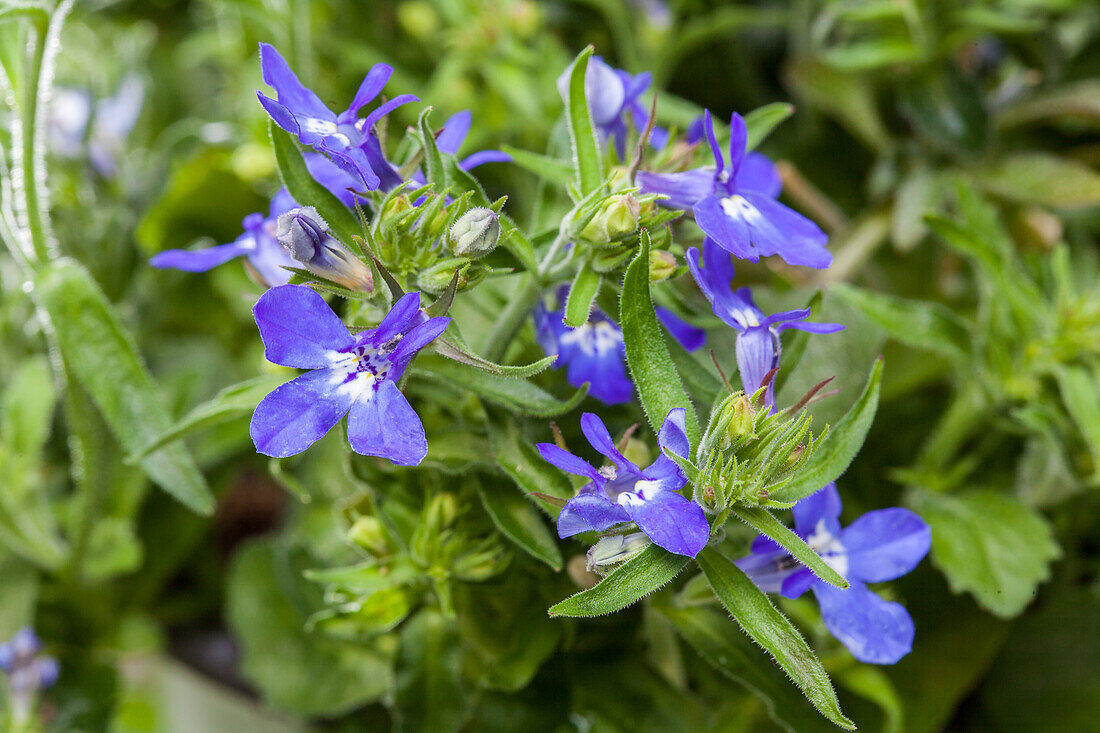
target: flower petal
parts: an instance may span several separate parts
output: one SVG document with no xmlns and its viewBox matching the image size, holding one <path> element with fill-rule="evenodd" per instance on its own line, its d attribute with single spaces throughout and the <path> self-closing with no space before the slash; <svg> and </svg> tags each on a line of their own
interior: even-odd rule
<svg viewBox="0 0 1100 733">
<path fill-rule="evenodd" d="M 629 515 L 623 507 L 609 498 L 603 491 L 581 493 L 569 500 L 562 509 L 557 520 L 558 537 L 564 538 L 588 531 L 603 531 L 617 524 L 629 521 Z"/>
<path fill-rule="evenodd" d="M 797 533 L 804 537 L 813 534 L 818 524 L 822 519 L 826 519 L 826 529 L 834 536 L 839 535 L 840 530 L 839 519 L 842 508 L 842 503 L 834 482 L 830 482 L 826 486 L 796 503 L 792 509 Z"/>
<path fill-rule="evenodd" d="M 741 115 L 735 112 L 731 118 L 729 148 L 730 161 L 729 178 L 733 180 L 737 179 L 740 168 L 745 157 L 747 141 L 747 127 Z"/>
<path fill-rule="evenodd" d="M 813 586 L 819 580 L 809 569 L 799 564 L 792 572 L 783 579 L 779 593 L 786 598 L 794 599 L 798 598 Z"/>
<path fill-rule="evenodd" d="M 658 491 L 640 501 L 631 501 L 627 503 L 626 509 L 630 517 L 653 542 L 672 553 L 693 557 L 705 547 L 709 538 L 710 528 L 702 508 L 675 491 Z"/>
<path fill-rule="evenodd" d="M 427 444 L 421 420 L 392 380 L 384 379 L 377 383 L 377 388 L 368 392 L 352 405 L 348 422 L 348 437 L 353 450 L 360 454 L 385 458 L 398 465 L 415 466 L 423 460 L 427 452 Z"/>
<path fill-rule="evenodd" d="M 606 427 L 600 418 L 592 413 L 583 413 L 580 422 L 582 432 L 591 445 L 601 454 L 610 460 L 620 469 L 629 469 L 636 473 L 639 469 L 624 457 L 618 450 Z"/>
<path fill-rule="evenodd" d="M 460 148 L 468 133 L 471 125 L 472 117 L 470 110 L 463 110 L 453 115 L 446 120 L 442 129 L 436 138 L 437 147 L 442 153 L 456 154 Z"/>
<path fill-rule="evenodd" d="M 265 291 L 252 310 L 265 347 L 265 356 L 269 361 L 286 366 L 311 369 L 327 366 L 331 363 L 330 352 L 349 348 L 354 342 L 354 338 L 321 296 L 308 287 L 297 285 L 282 285 Z"/>
<path fill-rule="evenodd" d="M 753 235 L 753 242 L 763 255 L 778 254 L 787 264 L 822 269 L 831 265 L 832 256 L 825 247 L 829 237 L 812 221 L 775 200 L 761 193 L 746 190 L 741 196 L 759 212 L 760 218 L 750 224 Z"/>
<path fill-rule="evenodd" d="M 705 109 L 703 117 L 703 126 L 705 135 L 715 160 L 715 175 L 716 179 L 724 170 L 725 166 L 725 161 L 721 150 L 718 144 L 713 128 L 713 122 L 709 109 Z"/>
<path fill-rule="evenodd" d="M 782 180 L 774 163 L 765 155 L 756 151 L 752 151 L 746 154 L 735 177 L 734 186 L 736 191 L 755 191 L 775 199 L 780 195 L 782 188 Z"/>
<path fill-rule="evenodd" d="M 656 314 L 663 325 L 679 344 L 688 352 L 694 352 L 706 344 L 706 333 L 703 329 L 695 327 L 683 320 L 670 310 L 661 306 L 655 306 Z"/>
<path fill-rule="evenodd" d="M 901 604 L 886 601 L 858 581 L 852 581 L 849 589 L 841 589 L 824 582 L 815 582 L 813 589 L 820 606 L 824 622 L 830 633 L 845 645 L 857 660 L 873 664 L 895 664 L 911 650 L 915 631 L 911 617 Z"/>
<path fill-rule="evenodd" d="M 889 508 L 869 512 L 863 515 L 842 531 L 840 539 L 848 554 L 848 570 L 851 576 L 865 582 L 881 582 L 895 579 L 911 571 L 930 550 L 931 536 L 930 527 L 916 514 L 904 508 Z"/>
<path fill-rule="evenodd" d="M 348 116 L 356 117 L 360 109 L 376 98 L 390 78 L 393 72 L 393 68 L 385 63 L 377 63 L 368 71 L 347 110 Z"/>
<path fill-rule="evenodd" d="M 282 458 L 300 453 L 325 435 L 349 410 L 354 400 L 355 390 L 341 387 L 340 375 L 328 369 L 316 369 L 280 386 L 266 396 L 258 405 L 251 420 L 250 433 L 258 452 L 265 455 Z"/>
<path fill-rule="evenodd" d="M 284 59 L 274 47 L 266 43 L 260 43 L 261 70 L 263 81 L 276 91 L 279 104 L 283 106 L 294 115 L 335 121 L 336 116 L 321 100 L 314 92 L 303 85 Z"/>
<path fill-rule="evenodd" d="M 363 131 L 368 131 L 384 116 L 395 109 L 405 104 L 421 101 L 413 94 L 401 94 L 383 103 L 369 113 L 364 120 L 362 127 Z"/>
<path fill-rule="evenodd" d="M 600 353 L 589 353 L 580 348 L 562 344 L 560 355 L 562 360 L 568 362 L 567 381 L 571 386 L 578 388 L 586 382 L 589 382 L 589 395 L 608 405 L 627 403 L 633 401 L 633 384 L 627 375 L 622 344 L 616 349 Z"/>
<path fill-rule="evenodd" d="M 594 468 L 584 460 L 561 448 L 554 444 L 548 443 L 540 443 L 535 445 L 542 458 L 556 467 L 569 473 L 591 479 L 599 486 L 603 486 L 604 480 Z"/>
<path fill-rule="evenodd" d="M 449 325 L 451 319 L 447 317 L 435 317 L 414 327 L 404 336 L 389 357 L 392 362 L 401 366 L 417 352 L 444 332 Z M 398 379 L 400 375 L 391 375 L 391 379 Z"/>
<path fill-rule="evenodd" d="M 781 549 L 769 552 L 756 553 L 756 542 L 754 542 L 753 553 L 736 560 L 735 563 L 763 593 L 780 593 L 783 582 L 794 570 L 781 566 L 781 562 L 787 557 L 786 551 Z"/>
<path fill-rule="evenodd" d="M 681 457 L 690 458 L 690 448 L 688 439 L 686 435 L 686 412 L 684 408 L 672 408 L 664 419 L 660 428 L 658 436 L 658 443 L 661 448 Z"/>
<path fill-rule="evenodd" d="M 665 194 L 668 198 L 657 202 L 666 207 L 687 210 L 691 209 L 695 203 L 714 192 L 715 182 L 715 169 L 707 167 L 676 173 L 661 174 L 644 171 L 638 171 L 636 178 L 638 184 L 645 193 Z"/>
<path fill-rule="evenodd" d="M 473 153 L 460 161 L 459 166 L 462 170 L 468 171 L 487 163 L 508 163 L 512 162 L 513 158 L 510 154 L 502 151 L 490 150 L 484 150 Z"/>
<path fill-rule="evenodd" d="M 735 344 L 736 359 L 744 391 L 748 396 L 754 394 L 760 387 L 766 374 L 777 365 L 779 356 L 774 335 L 768 327 L 751 327 L 738 334 Z"/>
<path fill-rule="evenodd" d="M 419 312 L 420 292 L 411 292 L 405 294 L 393 305 L 376 330 L 373 339 L 375 343 L 381 345 L 397 336 L 408 332 L 413 326 Z"/>
<path fill-rule="evenodd" d="M 245 235 L 231 243 L 203 249 L 193 250 L 172 249 L 161 252 L 150 259 L 150 265 L 159 269 L 175 269 L 191 272 L 203 272 L 225 263 L 234 258 L 247 254 L 255 248 L 255 240 L 249 235 Z"/>
<path fill-rule="evenodd" d="M 745 220 L 744 213 L 736 209 L 736 215 L 730 215 L 719 198 L 713 195 L 705 198 L 695 204 L 693 208 L 697 224 L 707 236 L 723 249 L 740 259 L 756 262 L 760 257 L 760 253 L 754 244 L 753 235 Z"/>
<path fill-rule="evenodd" d="M 314 179 L 328 190 L 346 206 L 352 209 L 355 205 L 357 196 L 350 189 L 360 189 L 361 183 L 358 176 L 353 176 L 321 154 L 308 152 L 303 155 L 307 168 Z"/>
</svg>

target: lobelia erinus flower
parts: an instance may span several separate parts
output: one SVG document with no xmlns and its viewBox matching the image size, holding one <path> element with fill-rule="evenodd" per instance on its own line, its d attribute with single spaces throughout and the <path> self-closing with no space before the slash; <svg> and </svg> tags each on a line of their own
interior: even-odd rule
<svg viewBox="0 0 1100 733">
<path fill-rule="evenodd" d="M 714 157 L 715 165 L 678 173 L 663 174 L 639 171 L 636 179 L 644 192 L 666 194 L 669 198 L 661 203 L 671 207 L 693 210 L 697 224 L 707 237 L 738 258 L 756 262 L 763 256 L 778 255 L 790 265 L 825 268 L 831 264 L 832 256 L 825 247 L 828 237 L 815 223 L 776 201 L 781 183 L 769 161 L 761 155 L 746 154 L 747 130 L 744 120 L 736 112 L 730 122 L 729 164 L 718 145 L 709 111 L 703 122 L 705 135 Z"/>
<path fill-rule="evenodd" d="M 826 628 L 860 661 L 877 664 L 895 664 L 911 650 L 915 632 L 911 617 L 901 604 L 886 601 L 866 587 L 865 583 L 890 581 L 906 574 L 916 567 L 930 549 L 932 531 L 920 517 L 905 508 L 891 508 L 867 512 L 843 530 L 840 525 L 841 499 L 833 482 L 797 503 L 792 509 L 796 531 L 826 563 L 849 581 L 849 588 L 841 589 L 820 580 L 771 539 L 761 535 L 753 542 L 750 555 L 737 561 L 737 565 L 764 591 L 795 599 L 811 588 L 818 601 Z"/>
<path fill-rule="evenodd" d="M 12 717 L 16 722 L 25 722 L 32 713 L 35 697 L 39 691 L 52 686 L 57 681 L 60 671 L 59 663 L 52 657 L 41 655 L 42 642 L 34 631 L 28 627 L 23 627 L 11 639 L 0 644 L 0 670 L 7 676 L 8 690 L 8 700 L 11 707 Z"/>
<path fill-rule="evenodd" d="M 301 143 L 327 155 L 340 167 L 361 182 L 365 190 L 374 190 L 381 186 L 387 189 L 400 184 L 400 178 L 384 158 L 379 140 L 372 132 L 373 125 L 392 110 L 406 103 L 420 101 L 412 94 L 401 94 L 381 104 L 364 118 L 358 118 L 359 110 L 378 96 L 392 74 L 393 68 L 383 63 L 375 64 L 365 77 L 349 107 L 340 114 L 333 113 L 313 91 L 303 85 L 284 59 L 272 45 L 260 43 L 262 79 L 275 90 L 278 98 L 274 100 L 257 90 L 258 100 L 278 126 L 298 137 Z"/>
<path fill-rule="evenodd" d="M 420 293 L 408 293 L 396 302 L 378 326 L 353 336 L 320 295 L 306 286 L 284 285 L 268 290 L 259 300 L 253 310 L 268 360 L 281 365 L 311 370 L 271 392 L 259 404 L 252 418 L 250 432 L 258 452 L 275 457 L 286 457 L 300 453 L 325 435 L 344 415 L 348 415 L 348 436 L 352 449 L 361 454 L 383 457 L 398 465 L 418 465 L 428 450 L 422 423 L 396 384 L 417 352 L 441 334 L 451 320 L 445 317 L 428 318 L 419 308 Z"/>
<path fill-rule="evenodd" d="M 735 269 L 728 253 L 708 238 L 703 245 L 703 268 L 698 248 L 688 248 L 687 261 L 693 277 L 712 306 L 714 314 L 737 331 L 735 346 L 737 364 L 745 394 L 752 395 L 759 389 L 767 373 L 779 365 L 781 349 L 780 332 L 790 328 L 820 334 L 832 333 L 845 329 L 841 324 L 803 322 L 810 314 L 810 309 L 798 309 L 767 315 L 755 306 L 750 289 L 746 287 L 733 290 L 731 284 Z M 775 406 L 774 379 L 765 391 L 765 402 L 771 407 Z"/>
<path fill-rule="evenodd" d="M 643 470 L 621 455 L 600 417 L 586 412 L 581 419 L 581 429 L 591 446 L 611 461 L 613 466 L 597 470 L 584 460 L 553 444 L 541 443 L 536 446 L 543 458 L 560 469 L 591 480 L 561 510 L 557 522 L 558 536 L 564 538 L 588 531 L 602 531 L 632 521 L 655 544 L 673 553 L 694 557 L 707 543 L 710 528 L 701 506 L 678 493 L 687 483 L 687 479 L 676 463 L 662 453 L 650 466 Z M 685 412 L 683 408 L 671 409 L 663 422 L 658 435 L 659 446 L 678 455 L 686 455 L 689 450 L 684 428 Z"/>
</svg>

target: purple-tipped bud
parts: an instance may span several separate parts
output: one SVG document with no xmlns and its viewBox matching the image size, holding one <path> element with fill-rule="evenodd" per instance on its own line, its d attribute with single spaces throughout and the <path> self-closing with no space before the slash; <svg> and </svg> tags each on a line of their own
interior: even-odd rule
<svg viewBox="0 0 1100 733">
<path fill-rule="evenodd" d="M 326 223 L 312 206 L 289 210 L 278 217 L 276 226 L 275 237 L 288 254 L 310 272 L 352 290 L 371 292 L 373 288 L 373 276 L 369 267 L 331 234 Z"/>
</svg>

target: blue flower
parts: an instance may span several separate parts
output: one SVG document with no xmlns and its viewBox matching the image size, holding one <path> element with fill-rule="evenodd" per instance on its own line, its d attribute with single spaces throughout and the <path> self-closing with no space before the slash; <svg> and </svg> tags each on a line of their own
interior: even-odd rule
<svg viewBox="0 0 1100 733">
<path fill-rule="evenodd" d="M 59 676 L 59 666 L 55 658 L 40 655 L 41 641 L 30 627 L 21 628 L 10 640 L 0 643 L 0 670 L 7 674 L 9 687 L 13 698 L 18 698 L 18 705 L 13 704 L 13 708 L 21 706 L 25 709 L 29 707 L 29 697 L 40 690 L 52 686 Z"/>
<path fill-rule="evenodd" d="M 246 256 L 252 266 L 269 287 L 286 284 L 293 273 L 284 268 L 298 266 L 274 237 L 277 219 L 282 214 L 296 208 L 297 204 L 284 188 L 272 198 L 268 215 L 253 212 L 242 220 L 244 231 L 234 242 L 198 250 L 171 249 L 160 252 L 149 260 L 152 267 L 177 269 L 189 272 L 204 272 L 240 256 Z"/>
<path fill-rule="evenodd" d="M 584 460 L 553 444 L 545 443 L 536 445 L 542 457 L 561 470 L 587 478 L 589 482 L 561 510 L 557 522 L 558 535 L 563 538 L 589 531 L 602 531 L 631 521 L 654 543 L 673 553 L 694 557 L 708 543 L 709 526 L 701 506 L 677 492 L 688 482 L 679 467 L 663 453 L 644 471 L 619 453 L 600 417 L 586 412 L 580 421 L 582 430 L 592 447 L 611 461 L 612 466 L 597 470 Z M 685 411 L 675 407 L 666 417 L 659 432 L 659 446 L 680 455 L 688 455 L 690 451 L 684 428 Z"/>
<path fill-rule="evenodd" d="M 274 121 L 283 129 L 297 136 L 301 143 L 327 155 L 340 167 L 361 182 L 366 191 L 397 185 L 392 179 L 396 174 L 384 159 L 378 139 L 371 131 L 375 123 L 398 106 L 419 100 L 415 96 L 407 94 L 399 95 L 383 103 L 364 118 L 358 118 L 359 110 L 379 95 L 392 73 L 392 67 L 381 63 L 375 65 L 366 76 L 349 107 L 340 114 L 333 113 L 314 92 L 303 86 L 288 64 L 272 45 L 260 43 L 262 77 L 265 83 L 276 90 L 277 101 L 257 91 L 258 100 Z"/>
<path fill-rule="evenodd" d="M 74 158 L 84 152 L 86 139 L 88 158 L 98 173 L 105 178 L 112 178 L 118 173 L 117 161 L 123 154 L 125 140 L 138 119 L 144 102 L 145 86 L 141 76 L 129 74 L 121 80 L 114 94 L 96 101 L 93 114 L 92 95 L 86 89 L 56 88 L 47 112 L 47 127 L 51 150 L 64 157 Z M 92 124 L 89 132 L 89 120 Z"/>
<path fill-rule="evenodd" d="M 577 328 L 568 327 L 563 322 L 564 310 L 549 311 L 540 304 L 533 314 L 538 341 L 547 355 L 557 355 L 554 367 L 567 366 L 567 382 L 574 387 L 579 387 L 588 381 L 590 395 L 608 405 L 630 402 L 633 398 L 633 385 L 626 371 L 623 335 L 618 325 L 597 308 L 593 310 L 587 323 Z"/>
<path fill-rule="evenodd" d="M 875 664 L 895 664 L 911 650 L 915 631 L 911 617 L 900 604 L 886 601 L 868 589 L 865 584 L 893 580 L 913 570 L 928 552 L 931 541 L 931 529 L 919 516 L 904 508 L 891 508 L 868 512 L 843 530 L 840 525 L 841 500 L 834 483 L 830 484 L 794 505 L 795 530 L 822 558 L 826 563 L 849 581 L 849 588 L 842 589 L 820 580 L 769 538 L 761 536 L 754 541 L 750 555 L 738 560 L 737 564 L 764 592 L 779 593 L 788 598 L 796 598 L 812 588 L 820 606 L 824 622 L 830 633 L 844 644 L 857 660 Z"/>
<path fill-rule="evenodd" d="M 651 83 L 652 75 L 648 72 L 632 76 L 627 72 L 611 67 L 599 56 L 592 56 L 588 62 L 585 78 L 585 93 L 591 115 L 601 139 L 613 138 L 619 159 L 624 159 L 627 130 L 625 115 L 629 115 L 632 124 L 638 130 L 643 130 L 649 119 L 648 112 L 639 99 Z M 668 131 L 655 126 L 651 132 L 649 140 L 654 147 L 661 148 L 667 143 Z M 568 90 L 569 74 L 568 68 L 557 80 L 558 91 L 564 99 Z"/>
<path fill-rule="evenodd" d="M 820 334 L 837 332 L 844 329 L 844 325 L 829 323 L 808 323 L 803 321 L 810 316 L 810 309 L 785 311 L 768 316 L 755 306 L 749 288 L 743 287 L 733 291 L 731 284 L 734 274 L 734 267 L 728 253 L 707 238 L 704 242 L 703 255 L 704 268 L 700 265 L 698 248 L 689 248 L 687 255 L 689 269 L 703 293 L 711 303 L 714 314 L 738 332 L 735 345 L 736 357 L 744 391 L 751 396 L 759 389 L 767 373 L 779 365 L 781 349 L 780 333 L 789 328 Z M 769 384 L 765 398 L 767 405 L 775 407 L 774 381 Z"/>
<path fill-rule="evenodd" d="M 788 264 L 820 268 L 827 268 L 833 258 L 825 247 L 828 237 L 815 223 L 776 201 L 781 183 L 773 165 L 763 156 L 746 153 L 747 131 L 743 119 L 735 113 L 731 119 L 728 167 L 716 139 L 708 111 L 704 119 L 703 129 L 715 159 L 715 165 L 680 173 L 660 174 L 640 171 L 636 179 L 644 192 L 665 194 L 669 197 L 664 203 L 670 207 L 693 210 L 697 224 L 707 236 L 736 257 L 755 262 L 763 256 L 778 255 Z"/>
<path fill-rule="evenodd" d="M 416 353 L 442 333 L 450 322 L 449 317 L 429 318 L 419 310 L 419 293 L 408 293 L 395 303 L 378 327 L 352 335 L 319 294 L 305 286 L 285 285 L 267 290 L 252 310 L 265 347 L 265 357 L 275 364 L 311 370 L 272 391 L 259 404 L 252 418 L 250 432 L 259 453 L 282 458 L 300 453 L 325 435 L 349 411 L 347 432 L 352 449 L 361 454 L 384 457 L 398 465 L 417 465 L 426 457 L 427 445 L 422 422 L 396 385 Z"/>
</svg>

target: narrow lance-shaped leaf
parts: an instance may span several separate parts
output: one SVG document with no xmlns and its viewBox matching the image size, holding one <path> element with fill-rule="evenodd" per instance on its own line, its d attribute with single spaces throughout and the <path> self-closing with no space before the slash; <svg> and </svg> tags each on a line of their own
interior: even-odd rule
<svg viewBox="0 0 1100 733">
<path fill-rule="evenodd" d="M 776 102 L 765 105 L 754 110 L 745 115 L 744 120 L 747 130 L 747 137 L 746 146 L 747 150 L 753 150 L 758 147 L 777 126 L 791 116 L 795 110 L 794 105 L 781 102 Z"/>
<path fill-rule="evenodd" d="M 832 287 L 831 292 L 858 309 L 879 326 L 885 330 L 889 336 L 904 344 L 954 359 L 964 358 L 970 350 L 971 337 L 965 323 L 950 310 L 936 303 L 910 300 L 864 290 L 839 283 Z"/>
<path fill-rule="evenodd" d="M 883 360 L 880 356 L 875 362 L 863 392 L 856 402 L 824 439 L 819 447 L 788 483 L 771 493 L 770 498 L 778 502 L 793 503 L 813 493 L 840 476 L 851 463 L 862 446 L 876 414 L 881 384 Z"/>
<path fill-rule="evenodd" d="M 651 544 L 646 549 L 621 565 L 594 587 L 580 592 L 560 602 L 549 609 L 550 616 L 590 617 L 610 614 L 627 607 L 655 591 L 673 579 L 688 563 L 688 557 L 667 552 L 655 544 Z"/>
<path fill-rule="evenodd" d="M 1100 374 L 1095 371 L 1090 373 L 1085 367 L 1065 366 L 1057 369 L 1055 374 L 1066 410 L 1077 425 L 1091 455 L 1094 468 L 1094 475 L 1100 477 L 1100 396 L 1097 391 L 1097 378 Z"/>
<path fill-rule="evenodd" d="M 577 185 L 582 195 L 586 195 L 600 188 L 604 178 L 598 140 L 593 126 L 586 95 L 585 82 L 588 63 L 594 49 L 589 45 L 578 55 L 569 69 L 569 80 L 565 102 L 568 124 L 577 176 Z"/>
<path fill-rule="evenodd" d="M 685 391 L 680 377 L 673 363 L 664 339 L 663 329 L 658 322 L 650 293 L 649 270 L 650 237 L 643 229 L 639 252 L 627 269 L 622 290 L 620 306 L 620 323 L 622 327 L 627 361 L 645 413 L 655 433 L 659 431 L 661 425 L 671 409 L 681 407 L 686 409 L 686 431 L 691 445 L 697 445 L 699 438 L 699 429 L 695 410 Z"/>
<path fill-rule="evenodd" d="M 592 304 L 598 293 L 601 280 L 600 275 L 586 262 L 578 271 L 569 292 L 565 308 L 564 321 L 565 325 L 574 328 L 584 325 L 588 320 Z"/>
<path fill-rule="evenodd" d="M 424 153 L 426 180 L 436 187 L 437 193 L 447 187 L 446 172 L 444 168 L 441 154 L 436 143 L 435 136 L 427 120 L 432 111 L 432 107 L 427 107 L 421 113 L 418 120 L 418 128 Z"/>
<path fill-rule="evenodd" d="M 514 164 L 536 175 L 541 179 L 562 187 L 566 187 L 573 173 L 569 164 L 548 156 L 504 145 L 501 149 L 512 156 Z"/>
<path fill-rule="evenodd" d="M 44 268 L 38 276 L 34 290 L 36 301 L 48 315 L 66 366 L 92 398 L 117 439 L 127 451 L 136 452 L 143 447 L 149 435 L 166 431 L 171 423 L 169 413 L 161 401 L 156 386 L 141 360 L 131 336 L 125 331 L 107 300 L 87 271 L 77 263 L 63 258 Z M 173 443 L 143 458 L 139 464 L 155 482 L 182 503 L 198 513 L 209 514 L 213 509 L 213 497 L 194 461 L 182 445 Z"/>
<path fill-rule="evenodd" d="M 546 564 L 556 571 L 562 568 L 562 560 L 561 553 L 556 542 L 531 502 L 510 488 L 502 485 L 500 480 L 478 482 L 478 491 L 483 506 L 498 529 L 515 544 L 530 555 Z"/>
<path fill-rule="evenodd" d="M 284 376 L 261 376 L 224 388 L 209 400 L 198 405 L 166 431 L 154 436 L 143 448 L 129 457 L 129 461 L 137 461 L 167 445 L 204 430 L 247 415 L 251 414 L 263 397 L 287 380 Z"/>
<path fill-rule="evenodd" d="M 713 591 L 723 605 L 747 634 L 769 653 L 803 691 L 809 701 L 826 717 L 842 728 L 854 730 L 855 726 L 841 711 L 837 697 L 827 673 L 797 629 L 790 622 L 736 565 L 713 548 L 706 548 L 697 556 L 697 561 Z"/>
<path fill-rule="evenodd" d="M 349 245 L 357 246 L 354 238 L 362 234 L 362 228 L 353 213 L 329 191 L 315 180 L 309 172 L 298 146 L 290 134 L 278 127 L 274 122 L 270 122 L 269 131 L 281 180 L 293 198 L 302 206 L 313 206 L 340 240 Z"/>
<path fill-rule="evenodd" d="M 786 549 L 792 556 L 810 569 L 816 576 L 833 585 L 843 588 L 849 587 L 848 582 L 832 568 L 800 537 L 762 507 L 749 507 L 733 505 L 730 512 L 761 533 L 767 536 Z"/>
<path fill-rule="evenodd" d="M 553 417 L 568 412 L 577 406 L 587 392 L 586 386 L 579 389 L 567 401 L 559 400 L 527 380 L 498 376 L 448 360 L 427 356 L 420 358 L 412 369 L 414 373 L 452 387 L 468 390 L 479 396 L 518 412 L 537 417 Z"/>
<path fill-rule="evenodd" d="M 835 731 L 835 727 L 821 716 L 776 665 L 762 662 L 759 651 L 747 637 L 734 629 L 728 617 L 714 609 L 702 607 L 676 607 L 660 609 L 672 622 L 679 633 L 702 658 L 728 677 L 746 687 L 760 699 L 774 721 L 792 733 L 809 733 Z"/>
</svg>

